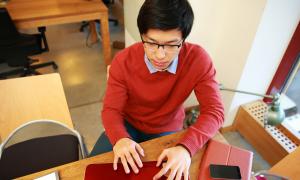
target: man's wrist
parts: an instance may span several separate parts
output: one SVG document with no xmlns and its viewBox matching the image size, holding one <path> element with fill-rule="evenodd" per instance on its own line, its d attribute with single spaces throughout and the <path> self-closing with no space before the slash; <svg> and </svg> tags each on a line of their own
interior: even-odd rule
<svg viewBox="0 0 300 180">
<path fill-rule="evenodd" d="M 119 137 L 121 138 L 117 139 L 113 145 L 113 146 L 117 144 L 120 140 L 127 138 L 127 139 L 131 139 L 132 141 L 132 138 L 130 137 Z"/>
<path fill-rule="evenodd" d="M 179 146 L 184 148 L 188 153 L 191 159 L 192 156 L 191 153 L 187 147 L 183 144 L 178 144 L 175 146 Z"/>
</svg>

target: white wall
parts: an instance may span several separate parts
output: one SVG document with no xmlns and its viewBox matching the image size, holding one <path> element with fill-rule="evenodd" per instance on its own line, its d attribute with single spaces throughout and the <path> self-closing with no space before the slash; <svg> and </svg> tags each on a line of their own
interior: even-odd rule
<svg viewBox="0 0 300 180">
<path fill-rule="evenodd" d="M 299 1 L 295 0 L 288 0 L 284 1 L 278 0 L 256 0 L 249 1 L 233 0 L 189 0 L 194 10 L 195 20 L 192 31 L 187 41 L 202 45 L 210 54 L 216 67 L 218 81 L 227 87 L 234 88 L 240 88 L 246 90 L 253 90 L 248 88 L 254 86 L 262 90 L 266 90 L 286 47 L 286 43 L 288 42 L 295 27 L 297 16 L 299 22 Z M 136 23 L 136 18 L 140 7 L 144 1 L 140 0 L 124 0 L 125 36 L 126 46 L 140 40 Z M 233 93 L 226 92 L 222 92 L 222 95 L 225 107 L 225 113 L 226 117 L 225 126 L 230 125 L 236 112 L 237 107 L 241 104 L 250 101 L 242 99 Z M 188 104 L 196 103 L 196 98 L 191 98 Z M 272 68 L 262 68 L 262 64 L 266 67 L 272 66 Z M 255 74 L 257 78 L 251 78 Z M 256 68 L 259 64 L 261 68 Z M 274 19 L 270 18 L 272 14 Z M 263 91 L 254 91 L 264 93 Z M 271 26 L 269 24 L 277 24 Z M 275 29 L 276 33 L 272 33 Z M 261 62 L 262 58 L 265 62 Z M 259 78 L 259 83 L 256 82 Z"/>
<path fill-rule="evenodd" d="M 138 41 L 140 41 L 140 37 L 139 32 L 137 26 L 137 17 L 139 10 L 142 5 L 144 1 L 145 0 L 124 0 L 124 15 L 125 33 L 125 43 L 126 47 L 127 47 L 134 43 Z"/>
<path fill-rule="evenodd" d="M 300 19 L 300 0 L 294 0 L 283 1 L 279 0 L 269 0 L 267 4 L 260 22 L 253 45 L 250 51 L 245 67 L 238 85 L 236 88 L 241 90 L 245 90 L 264 94 L 267 90 L 290 41 Z M 236 93 L 229 108 L 229 112 L 226 117 L 228 121 L 226 122 L 225 126 L 231 124 L 234 118 L 239 105 L 261 98 L 253 96 L 245 95 Z M 224 93 L 225 96 L 228 95 Z"/>
<path fill-rule="evenodd" d="M 246 60 L 253 42 L 266 2 L 266 0 L 255 0 L 249 1 L 233 0 L 229 1 L 225 0 L 189 0 L 194 10 L 195 18 L 194 26 L 191 34 L 188 40 L 192 42 L 201 44 L 208 51 L 212 58 L 217 71 L 217 78 L 219 82 L 229 87 L 235 88 L 238 84 L 246 62 Z M 225 106 L 225 112 L 226 118 L 230 112 L 229 108 L 231 105 L 234 93 L 229 93 L 225 94 L 222 92 L 223 101 Z M 225 124 L 229 121 L 227 117 L 225 120 Z"/>
</svg>

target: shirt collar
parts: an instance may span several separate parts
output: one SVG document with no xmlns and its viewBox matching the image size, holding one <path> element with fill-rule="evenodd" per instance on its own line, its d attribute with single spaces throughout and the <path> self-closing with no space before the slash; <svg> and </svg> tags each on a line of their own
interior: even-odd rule
<svg viewBox="0 0 300 180">
<path fill-rule="evenodd" d="M 166 70 L 167 71 L 170 73 L 175 74 L 176 74 L 176 71 L 178 63 L 178 55 L 177 55 Z M 154 72 L 158 72 L 158 70 L 152 65 L 150 61 L 146 55 L 145 53 L 144 58 L 144 60 L 148 69 L 151 74 L 156 73 Z"/>
</svg>

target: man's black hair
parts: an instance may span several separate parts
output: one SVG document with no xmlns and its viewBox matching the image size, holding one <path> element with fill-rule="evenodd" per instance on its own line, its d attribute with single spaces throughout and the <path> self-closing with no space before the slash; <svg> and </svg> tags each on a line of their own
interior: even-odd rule
<svg viewBox="0 0 300 180">
<path fill-rule="evenodd" d="M 149 29 L 169 30 L 174 29 L 179 29 L 182 33 L 182 38 L 185 39 L 189 34 L 192 28 L 194 17 L 193 11 L 188 1 L 189 0 L 145 0 L 145 1 L 140 10 L 138 15 L 137 22 L 140 34 L 146 34 Z"/>
</svg>

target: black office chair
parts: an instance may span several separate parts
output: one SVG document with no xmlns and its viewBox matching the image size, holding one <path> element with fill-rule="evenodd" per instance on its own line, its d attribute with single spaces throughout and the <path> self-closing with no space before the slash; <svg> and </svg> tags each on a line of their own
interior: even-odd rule
<svg viewBox="0 0 300 180">
<path fill-rule="evenodd" d="M 113 4 L 114 4 L 114 0 L 102 0 L 105 5 L 109 8 L 110 5 Z M 89 24 L 88 22 L 84 22 L 81 26 L 80 28 L 80 32 L 83 32 L 84 31 L 84 27 L 85 29 Z M 115 26 L 117 26 L 119 22 L 118 21 L 117 19 L 109 18 L 109 22 L 113 22 Z M 99 20 L 96 20 L 96 23 L 100 23 Z"/>
<path fill-rule="evenodd" d="M 87 157 L 87 151 L 80 134 L 76 131 L 59 122 L 51 120 L 34 120 L 20 126 L 9 135 L 0 146 L 0 179 L 3 180 L 13 179 L 22 176 L 54 167 L 82 159 Z"/>
<path fill-rule="evenodd" d="M 48 51 L 48 46 L 47 42 L 45 38 L 45 27 L 40 27 L 39 31 L 43 33 L 34 34 L 28 35 L 30 34 L 23 34 L 19 33 L 14 24 L 6 9 L 7 8 L 0 8 L 0 62 L 4 62 L 8 64 L 8 66 L 13 67 L 23 67 L 0 73 L 0 78 L 5 78 L 9 76 L 16 75 L 26 76 L 31 75 L 36 75 L 40 74 L 36 69 L 48 66 L 52 66 L 55 70 L 59 67 L 57 65 L 54 61 L 43 63 L 31 65 L 39 60 L 35 60 L 28 57 L 34 55 L 39 54 L 43 52 Z"/>
</svg>

